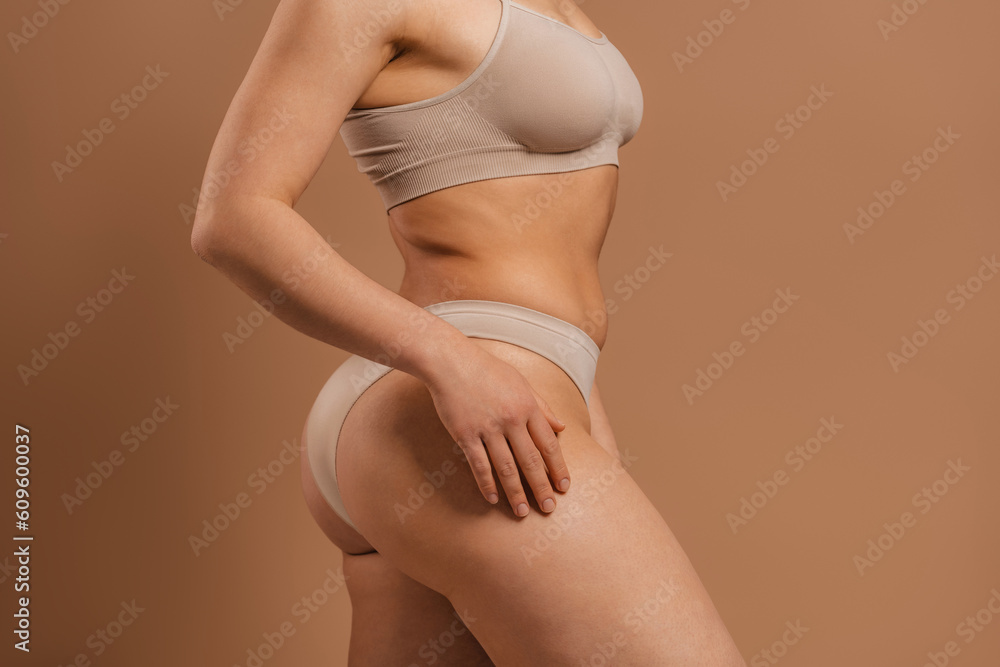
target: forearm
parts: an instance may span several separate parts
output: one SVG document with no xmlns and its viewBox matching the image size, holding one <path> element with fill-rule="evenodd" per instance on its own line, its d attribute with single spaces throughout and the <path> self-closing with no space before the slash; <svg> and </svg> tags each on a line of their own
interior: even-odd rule
<svg viewBox="0 0 1000 667">
<path fill-rule="evenodd" d="M 272 308 L 275 316 L 305 334 L 349 352 L 398 369 L 427 382 L 434 381 L 448 359 L 470 342 L 458 329 L 374 281 L 345 260 L 289 205 L 277 199 L 259 197 L 216 207 L 211 220 L 195 219 L 191 245 L 196 253 L 260 303 Z"/>
</svg>

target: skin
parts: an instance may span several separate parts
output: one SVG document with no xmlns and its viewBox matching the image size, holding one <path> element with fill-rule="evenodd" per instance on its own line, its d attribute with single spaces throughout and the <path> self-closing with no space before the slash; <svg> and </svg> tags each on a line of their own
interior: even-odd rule
<svg viewBox="0 0 1000 667">
<path fill-rule="evenodd" d="M 333 143 L 349 108 L 385 106 L 427 99 L 457 86 L 475 69 L 492 43 L 500 17 L 500 1 L 489 0 L 282 0 L 245 79 L 230 106 L 210 155 L 205 181 L 239 156 L 239 142 L 257 133 L 282 107 L 293 119 L 268 142 L 263 158 L 245 162 L 221 192 L 200 202 L 191 237 L 194 251 L 258 301 L 265 302 L 290 268 L 318 256 L 317 266 L 273 313 L 307 335 L 371 360 L 392 349 L 391 371 L 360 396 L 345 422 L 338 445 L 338 476 L 344 503 L 359 532 L 342 522 L 321 497 L 303 454 L 303 488 L 310 510 L 327 536 L 342 550 L 354 617 L 349 658 L 350 664 L 425 664 L 454 665 L 577 665 L 613 650 L 613 665 L 745 665 L 700 579 L 664 521 L 625 470 L 595 384 L 588 405 L 567 375 L 549 360 L 515 345 L 466 337 L 421 306 L 450 299 L 487 299 L 527 306 L 577 325 L 603 347 L 608 329 L 596 263 L 615 207 L 618 168 L 608 164 L 563 175 L 530 175 L 476 182 L 438 191 L 390 209 L 389 228 L 407 267 L 398 293 L 372 281 L 337 254 L 293 208 Z M 529 0 L 520 3 L 595 38 L 601 32 L 571 1 Z M 401 520 L 397 508 L 411 490 L 448 460 L 455 469 L 421 508 Z M 516 226 L 511 219 L 532 198 L 557 182 L 564 193 L 527 226 Z M 399 331 L 411 328 L 415 335 L 398 347 Z M 356 42 L 358 27 L 370 38 Z"/>
</svg>

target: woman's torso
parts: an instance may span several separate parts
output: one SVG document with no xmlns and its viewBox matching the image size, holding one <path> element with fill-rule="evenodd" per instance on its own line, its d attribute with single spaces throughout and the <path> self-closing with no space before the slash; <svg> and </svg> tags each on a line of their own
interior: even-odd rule
<svg viewBox="0 0 1000 667">
<path fill-rule="evenodd" d="M 390 231 L 406 265 L 399 294 L 419 306 L 456 299 L 486 299 L 517 304 L 545 312 L 578 326 L 603 347 L 607 335 L 606 310 L 598 275 L 598 257 L 614 211 L 619 169 L 613 163 L 558 173 L 521 175 L 470 182 L 430 192 L 388 209 Z M 501 16 L 501 0 L 433 0 L 407 20 L 405 34 L 401 36 L 402 51 L 390 60 L 355 104 L 356 109 L 378 108 L 426 100 L 451 90 L 477 69 L 494 42 Z M 578 39 L 592 41 L 602 33 L 570 0 L 520 0 L 516 4 L 561 23 L 579 33 Z"/>
</svg>

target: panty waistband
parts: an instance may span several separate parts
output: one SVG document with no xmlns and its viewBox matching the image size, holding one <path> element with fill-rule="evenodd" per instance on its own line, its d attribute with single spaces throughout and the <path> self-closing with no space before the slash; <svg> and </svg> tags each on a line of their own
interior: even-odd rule
<svg viewBox="0 0 1000 667">
<path fill-rule="evenodd" d="M 577 326 L 551 315 L 526 307 L 504 302 L 484 300 L 454 300 L 427 305 L 424 309 L 450 323 L 469 337 L 489 339 L 517 345 L 543 356 L 557 365 L 572 379 L 589 405 L 589 397 L 595 377 L 600 349 L 592 338 Z"/>
</svg>

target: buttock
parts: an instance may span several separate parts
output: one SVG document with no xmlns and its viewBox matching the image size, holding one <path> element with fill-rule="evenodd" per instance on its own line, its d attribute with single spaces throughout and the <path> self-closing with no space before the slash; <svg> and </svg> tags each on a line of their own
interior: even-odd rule
<svg viewBox="0 0 1000 667">
<path fill-rule="evenodd" d="M 589 415 L 587 404 L 599 353 L 596 343 L 574 325 L 537 311 L 507 303 L 473 300 L 434 303 L 426 308 L 459 328 L 477 344 L 522 372 L 563 422 L 584 424 L 589 432 Z M 443 429 L 426 389 L 419 380 L 403 372 L 353 354 L 335 370 L 320 392 L 308 416 L 303 434 L 306 452 L 304 459 L 312 478 L 305 481 L 315 496 L 320 496 L 349 531 L 323 529 L 329 534 L 356 533 L 357 539 L 337 540 L 350 542 L 350 546 L 366 543 L 348 513 L 341 496 L 337 475 L 338 450 L 346 422 L 363 396 L 365 419 L 376 419 L 380 411 L 404 409 L 404 402 L 423 401 L 427 424 L 412 423 L 409 427 L 425 432 L 431 428 Z M 336 519 L 322 520 L 317 516 L 319 523 L 337 523 Z M 371 410 L 373 400 L 378 409 Z"/>
</svg>

